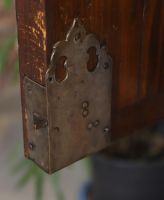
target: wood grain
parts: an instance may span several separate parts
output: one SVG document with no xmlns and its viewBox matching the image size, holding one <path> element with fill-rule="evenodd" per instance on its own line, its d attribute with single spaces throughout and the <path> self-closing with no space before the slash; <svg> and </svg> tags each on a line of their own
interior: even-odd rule
<svg viewBox="0 0 164 200">
<path fill-rule="evenodd" d="M 21 86 L 22 106 L 23 120 L 25 147 L 25 154 L 27 157 L 29 153 L 27 147 L 28 143 L 27 122 L 27 116 L 25 104 L 25 94 L 23 86 L 23 81 L 25 76 L 27 76 L 33 80 L 43 85 L 44 85 L 44 78 L 47 67 L 47 55 L 46 57 L 47 51 L 47 40 L 45 20 L 45 15 L 44 2 L 40 2 L 32 0 L 16 0 L 16 8 L 18 28 L 18 37 L 20 65 L 20 76 Z"/>
<path fill-rule="evenodd" d="M 163 13 L 164 6 L 164 2 L 161 0 L 153 1 L 155 0 L 148 0 L 150 1 L 146 1 L 144 15 L 143 37 L 143 50 L 142 59 L 141 70 L 139 78 L 140 82 L 140 98 L 144 98 L 148 96 L 157 95 L 162 87 L 163 84 L 164 76 L 162 75 L 164 66 L 163 66 L 164 44 L 164 11 Z"/>
</svg>

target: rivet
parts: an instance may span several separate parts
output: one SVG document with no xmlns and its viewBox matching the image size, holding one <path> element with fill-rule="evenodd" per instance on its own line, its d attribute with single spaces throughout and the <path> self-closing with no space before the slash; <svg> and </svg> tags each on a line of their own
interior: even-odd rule
<svg viewBox="0 0 164 200">
<path fill-rule="evenodd" d="M 29 145 L 28 145 L 30 150 L 33 151 L 34 149 L 34 144 L 33 143 L 29 143 Z"/>
<path fill-rule="evenodd" d="M 48 125 L 48 121 L 46 121 L 45 120 L 44 127 L 47 127 Z"/>
<path fill-rule="evenodd" d="M 87 110 L 83 110 L 83 114 L 82 112 L 83 117 L 87 117 L 89 113 L 89 111 Z"/>
<path fill-rule="evenodd" d="M 109 133 L 110 129 L 107 127 L 105 128 L 104 129 L 104 133 Z"/>
<path fill-rule="evenodd" d="M 83 109 L 84 108 L 88 108 L 89 104 L 89 102 L 88 101 L 84 101 L 82 104 Z"/>
<path fill-rule="evenodd" d="M 94 124 L 90 123 L 88 125 L 88 129 L 92 129 L 93 125 Z"/>
<path fill-rule="evenodd" d="M 98 121 L 97 119 L 94 123 L 94 126 L 97 127 L 100 123 L 99 119 Z"/>
</svg>

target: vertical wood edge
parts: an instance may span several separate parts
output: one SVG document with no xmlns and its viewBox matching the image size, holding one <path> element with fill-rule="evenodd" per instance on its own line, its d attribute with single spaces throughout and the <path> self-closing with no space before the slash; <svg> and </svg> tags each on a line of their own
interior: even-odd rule
<svg viewBox="0 0 164 200">
<path fill-rule="evenodd" d="M 32 80 L 44 86 L 44 81 L 45 73 L 47 69 L 48 65 L 47 58 L 47 30 L 45 16 L 46 15 L 45 8 L 45 0 L 36 1 L 30 0 L 16 0 L 16 14 L 18 35 L 19 57 L 20 80 L 21 94 L 22 111 L 23 121 L 24 142 L 25 152 L 25 156 L 29 158 L 28 143 L 28 133 L 26 105 L 25 100 L 24 81 L 24 77 L 27 76 Z"/>
</svg>

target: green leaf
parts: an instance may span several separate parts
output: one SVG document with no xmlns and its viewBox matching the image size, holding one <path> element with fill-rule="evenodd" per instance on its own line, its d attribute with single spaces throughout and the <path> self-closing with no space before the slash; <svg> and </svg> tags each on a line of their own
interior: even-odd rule
<svg viewBox="0 0 164 200">
<path fill-rule="evenodd" d="M 14 166 L 13 170 L 12 168 L 12 173 L 15 174 L 22 172 L 21 171 L 26 169 L 30 167 L 31 164 L 30 161 L 24 160 L 26 159 L 22 159 L 16 164 L 18 165 Z"/>
<path fill-rule="evenodd" d="M 3 0 L 4 6 L 6 10 L 10 10 L 13 4 L 13 0 Z"/>
<path fill-rule="evenodd" d="M 34 171 L 32 169 L 28 169 L 20 179 L 18 182 L 17 186 L 19 187 L 17 188 L 23 188 L 26 184 L 27 186 L 27 184 L 31 179 L 32 177 L 33 179 Z"/>
<path fill-rule="evenodd" d="M 57 197 L 58 200 L 64 200 L 65 198 L 64 197 L 64 193 L 62 191 L 60 182 L 61 178 L 60 180 L 61 176 L 60 172 L 56 172 L 56 174 L 52 175 L 52 182 L 54 186 Z"/>
<path fill-rule="evenodd" d="M 43 195 L 44 183 L 44 178 L 43 174 L 39 173 L 41 174 L 35 177 L 35 199 L 38 200 L 42 200 L 43 199 Z"/>
</svg>

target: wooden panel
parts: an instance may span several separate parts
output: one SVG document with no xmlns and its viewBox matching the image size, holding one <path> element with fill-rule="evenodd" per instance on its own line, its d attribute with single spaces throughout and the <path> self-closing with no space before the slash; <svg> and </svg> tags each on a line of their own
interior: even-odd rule
<svg viewBox="0 0 164 200">
<path fill-rule="evenodd" d="M 113 139 L 116 139 L 124 136 L 128 134 L 132 133 L 138 129 L 155 123 L 164 118 L 164 105 L 163 107 L 164 99 L 164 94 L 162 94 L 157 96 L 153 96 L 149 98 L 147 98 L 139 102 L 134 105 L 121 110 L 117 113 L 113 114 L 112 125 L 112 130 L 113 136 L 112 134 Z"/>
<path fill-rule="evenodd" d="M 117 100 L 119 109 L 123 107 L 128 106 L 136 102 L 138 97 L 138 70 L 140 65 L 141 51 L 142 24 L 143 5 L 143 1 L 130 1 L 126 4 L 120 4 L 120 24 L 118 28 L 119 30 L 120 28 L 119 36 L 121 39 L 119 46 L 115 46 L 116 49 L 120 49 L 120 54 L 116 54 L 115 57 L 116 63 L 114 63 L 114 67 L 115 69 L 115 64 L 118 66 L 119 70 L 117 74 L 116 73 L 117 78 L 117 82 L 115 84 L 117 85 L 118 89 L 118 96 L 113 101 Z M 118 39 L 113 37 L 114 41 Z"/>
<path fill-rule="evenodd" d="M 160 79 L 160 93 L 164 93 L 164 72 L 163 61 L 161 58 L 161 66 Z M 164 51 L 162 52 L 161 53 L 162 57 L 164 58 Z M 163 39 L 163 42 L 162 43 L 164 47 L 164 37 Z"/>
<path fill-rule="evenodd" d="M 139 96 L 138 101 L 134 105 L 130 105 L 122 109 L 117 112 L 113 112 L 112 124 L 113 128 L 112 129 L 114 133 L 113 137 L 116 138 L 127 134 L 134 131 L 136 128 L 140 128 L 144 126 L 149 125 L 164 117 L 163 104 L 164 100 L 162 95 L 158 95 L 164 93 L 164 68 L 163 64 L 164 52 L 164 11 L 163 13 L 164 5 L 164 1 L 160 0 L 155 1 L 153 0 L 145 1 L 143 12 L 143 22 L 142 35 L 141 62 L 141 66 L 138 66 L 138 92 Z M 129 87 L 127 83 L 126 87 Z"/>
<path fill-rule="evenodd" d="M 158 95 L 159 91 L 163 84 L 164 76 L 162 75 L 164 66 L 163 67 L 164 49 L 164 11 L 163 13 L 164 7 L 164 1 L 162 0 L 153 1 L 155 0 L 148 0 L 145 5 L 144 16 L 144 20 L 143 41 L 143 52 L 142 59 L 140 82 L 140 95 L 141 99 L 147 97 L 145 96 Z"/>
</svg>

